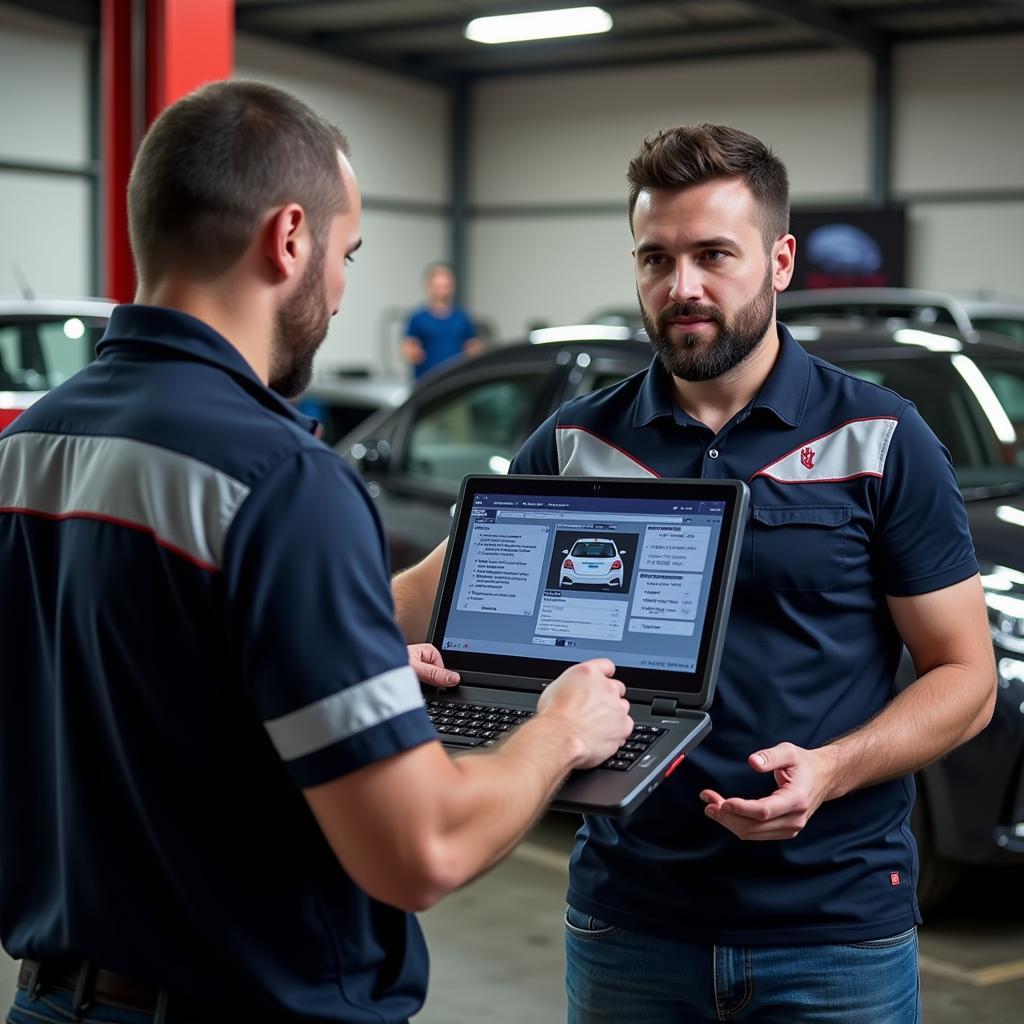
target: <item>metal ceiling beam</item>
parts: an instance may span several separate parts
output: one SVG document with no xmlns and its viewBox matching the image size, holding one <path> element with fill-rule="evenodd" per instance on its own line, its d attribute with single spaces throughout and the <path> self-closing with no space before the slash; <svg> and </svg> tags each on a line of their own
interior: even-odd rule
<svg viewBox="0 0 1024 1024">
<path fill-rule="evenodd" d="M 363 39 L 400 33 L 424 31 L 440 28 L 461 28 L 474 18 L 486 16 L 564 8 L 566 0 L 560 3 L 547 0 L 541 3 L 517 2 L 494 8 L 469 11 L 458 15 L 442 15 L 414 20 L 394 20 L 356 25 L 349 29 L 321 30 L 326 35 L 338 35 L 348 39 Z M 662 0 L 596 0 L 604 10 L 612 12 L 618 9 L 641 7 L 653 7 L 664 9 L 668 6 L 681 7 L 707 1 L 703 0 L 672 0 L 668 4 Z M 255 27 L 259 22 L 256 11 L 242 18 L 242 12 L 250 9 L 240 8 L 238 14 L 239 27 Z"/>
<path fill-rule="evenodd" d="M 828 40 L 834 45 L 851 46 L 874 57 L 884 54 L 887 44 L 885 37 L 862 21 L 839 17 L 822 7 L 810 4 L 804 0 L 744 0 L 749 6 L 768 12 L 786 21 L 811 29 Z"/>
<path fill-rule="evenodd" d="M 756 31 L 779 27 L 776 19 L 751 19 L 743 22 L 731 21 L 699 24 L 695 26 L 681 26 L 677 28 L 654 30 L 649 29 L 618 33 L 614 32 L 599 37 L 587 36 L 539 40 L 482 49 L 475 47 L 465 47 L 423 51 L 408 57 L 410 65 L 421 68 L 454 69 L 485 59 L 490 64 L 497 59 L 500 65 L 540 54 L 556 59 L 562 54 L 592 48 L 596 45 L 617 46 L 624 43 L 657 41 L 668 39 L 695 38 L 741 31 Z"/>
<path fill-rule="evenodd" d="M 976 14 L 980 8 L 993 11 L 1006 10 L 1008 5 L 1004 0 L 931 0 L 909 4 L 898 1 L 868 7 L 852 8 L 840 7 L 837 12 L 841 16 L 854 17 L 859 14 L 863 19 L 872 19 L 896 15 L 911 15 L 945 13 L 960 11 L 966 11 Z"/>
<path fill-rule="evenodd" d="M 558 64 L 554 66 L 536 65 L 512 67 L 493 70 L 467 72 L 467 77 L 471 80 L 527 75 L 572 73 L 583 70 L 629 67 L 644 67 L 656 64 L 671 63 L 682 66 L 691 63 L 750 56 L 768 56 L 786 53 L 817 52 L 829 48 L 830 44 L 820 40 L 811 40 L 803 42 L 770 46 L 764 44 L 715 48 L 703 48 L 688 54 L 673 53 L 654 55 L 640 55 L 622 58 L 589 59 Z"/>
</svg>

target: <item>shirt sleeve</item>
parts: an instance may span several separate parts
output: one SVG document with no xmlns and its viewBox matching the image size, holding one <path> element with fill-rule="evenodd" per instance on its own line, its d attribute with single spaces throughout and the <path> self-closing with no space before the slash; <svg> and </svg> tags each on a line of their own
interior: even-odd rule
<svg viewBox="0 0 1024 1024">
<path fill-rule="evenodd" d="M 418 310 L 412 313 L 408 319 L 405 331 L 405 337 L 412 337 L 422 341 L 422 332 L 419 325 L 420 313 Z"/>
<path fill-rule="evenodd" d="M 546 420 L 528 437 L 512 460 L 508 474 L 560 475 L 555 431 L 557 426 L 557 412 Z"/>
<path fill-rule="evenodd" d="M 319 784 L 435 738 L 404 641 L 395 623 L 382 528 L 367 493 L 348 465 L 326 448 L 322 451 L 305 450 L 286 458 L 248 498 L 229 534 L 224 567 L 232 647 L 242 682 L 276 750 L 299 788 Z"/>
<path fill-rule="evenodd" d="M 978 568 L 965 508 L 949 453 L 927 425 L 913 405 L 908 404 L 901 414 L 886 456 L 880 494 L 878 559 L 880 574 L 887 594 L 894 596 L 911 596 L 939 590 L 973 576 Z"/>
</svg>

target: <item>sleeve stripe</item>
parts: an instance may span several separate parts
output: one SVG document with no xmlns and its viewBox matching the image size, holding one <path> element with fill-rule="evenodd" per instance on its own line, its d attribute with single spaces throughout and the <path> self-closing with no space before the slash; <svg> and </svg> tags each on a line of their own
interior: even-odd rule
<svg viewBox="0 0 1024 1024">
<path fill-rule="evenodd" d="M 266 721 L 264 725 L 280 757 L 285 761 L 296 760 L 423 705 L 423 700 L 417 678 L 412 668 L 407 665 L 387 671 L 278 718 Z"/>
</svg>

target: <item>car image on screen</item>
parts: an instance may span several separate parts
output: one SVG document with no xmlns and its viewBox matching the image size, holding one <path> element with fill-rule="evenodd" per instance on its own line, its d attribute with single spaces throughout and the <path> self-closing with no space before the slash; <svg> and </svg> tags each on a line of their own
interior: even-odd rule
<svg viewBox="0 0 1024 1024">
<path fill-rule="evenodd" d="M 560 575 L 560 586 L 587 585 L 621 589 L 623 582 L 623 565 L 621 554 L 611 539 L 605 538 L 580 538 L 570 549 L 562 552 L 567 556 L 563 562 Z"/>
</svg>

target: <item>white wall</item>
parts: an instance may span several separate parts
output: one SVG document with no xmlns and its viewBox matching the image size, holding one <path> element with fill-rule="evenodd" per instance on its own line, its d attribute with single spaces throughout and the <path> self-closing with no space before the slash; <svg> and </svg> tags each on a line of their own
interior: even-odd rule
<svg viewBox="0 0 1024 1024">
<path fill-rule="evenodd" d="M 45 164 L 66 168 L 82 168 L 89 160 L 89 34 L 58 20 L 39 17 L 0 2 L 0 162 Z M 38 296 L 75 296 L 89 294 L 91 275 L 91 194 L 88 179 L 0 169 L 0 298 L 22 294 L 11 265 L 16 263 Z"/>
<path fill-rule="evenodd" d="M 794 205 L 862 202 L 870 198 L 872 75 L 869 59 L 850 52 L 781 55 L 632 69 L 499 78 L 479 84 L 474 92 L 470 302 L 477 312 L 496 318 L 501 335 L 516 336 L 535 318 L 570 323 L 599 308 L 635 304 L 625 212 L 625 168 L 643 136 L 656 127 L 713 120 L 745 129 L 771 145 L 788 166 Z M 893 191 L 909 202 L 909 282 L 919 286 L 998 289 L 1024 294 L 1024 268 L 1020 245 L 1024 200 L 1024 134 L 1020 130 L 1024 96 L 1024 35 L 1000 38 L 899 46 L 894 57 Z M 937 191 L 980 194 L 996 188 L 1011 191 L 1010 201 L 923 202 Z"/>
<path fill-rule="evenodd" d="M 448 257 L 449 97 L 445 90 L 243 34 L 237 38 L 235 76 L 260 79 L 290 90 L 339 127 L 350 141 L 353 165 L 364 197 L 363 243 L 349 272 L 347 293 L 318 358 L 318 367 L 369 365 L 377 369 L 401 369 L 397 359 L 397 310 L 407 310 L 422 298 L 422 271 L 428 263 Z M 402 208 L 403 203 L 425 204 L 425 209 L 410 212 Z"/>
</svg>

